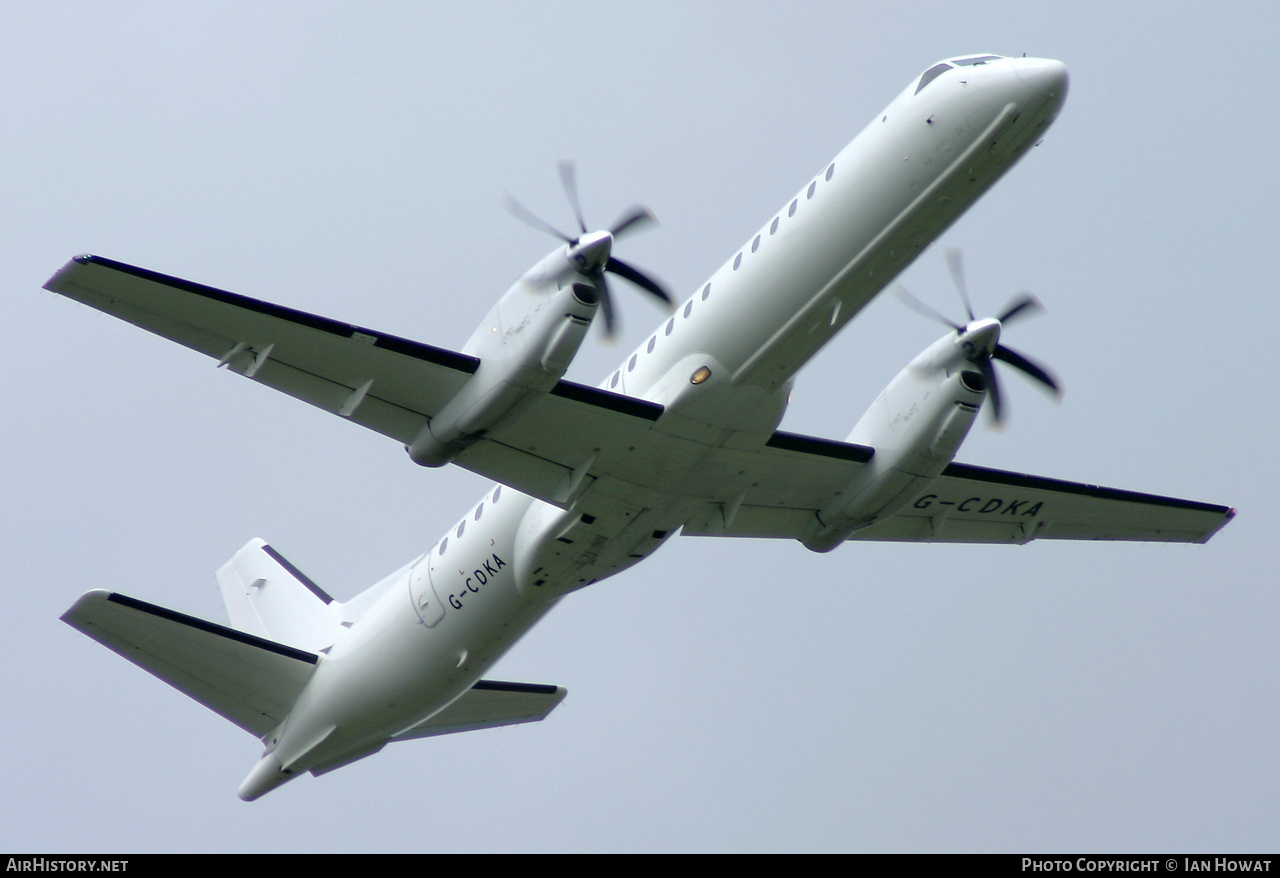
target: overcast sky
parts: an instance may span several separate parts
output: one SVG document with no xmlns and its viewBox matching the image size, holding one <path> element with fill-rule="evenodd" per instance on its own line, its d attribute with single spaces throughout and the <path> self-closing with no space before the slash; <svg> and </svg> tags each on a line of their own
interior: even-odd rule
<svg viewBox="0 0 1280 878">
<path fill-rule="evenodd" d="M 0 849 L 12 851 L 406 851 L 711 850 L 1274 851 L 1280 834 L 1276 457 L 1276 10 L 1263 4 L 1119 3 L 614 4 L 40 3 L 3 2 L 0 35 L 0 240 L 7 412 L 0 438 L 0 531 L 7 563 L 0 782 Z M 324 778 L 304 777 L 250 805 L 234 794 L 261 751 L 256 740 L 57 620 L 83 590 L 102 587 L 223 622 L 213 571 L 259 535 L 344 600 L 426 549 L 487 487 L 472 473 L 416 468 L 395 443 L 224 372 L 207 359 L 39 288 L 72 255 L 86 251 L 456 350 L 511 281 L 555 244 L 501 211 L 504 190 L 557 225 L 571 224 L 554 163 L 574 157 L 587 219 L 601 226 L 640 200 L 664 223 L 618 251 L 687 296 L 919 73 L 941 57 L 979 52 L 1060 58 L 1072 72 L 1067 106 L 1043 142 L 903 276 L 907 286 L 946 313 L 960 314 L 941 248 L 964 247 L 975 306 L 993 314 L 1018 290 L 1035 290 L 1049 314 L 1010 329 L 1009 343 L 1053 367 L 1067 387 L 1061 406 L 1007 371 L 1008 429 L 976 429 L 958 458 L 967 462 L 1237 506 L 1240 516 L 1207 546 L 1034 543 L 1023 548 L 852 544 L 820 557 L 794 543 L 674 539 L 648 562 L 565 600 L 489 676 L 566 685 L 570 696 L 545 723 L 402 744 Z M 784 429 L 842 439 L 892 374 L 941 333 L 888 296 L 876 301 L 801 374 Z M 621 284 L 624 331 L 618 346 L 586 345 L 568 377 L 593 385 L 664 316 Z"/>
</svg>

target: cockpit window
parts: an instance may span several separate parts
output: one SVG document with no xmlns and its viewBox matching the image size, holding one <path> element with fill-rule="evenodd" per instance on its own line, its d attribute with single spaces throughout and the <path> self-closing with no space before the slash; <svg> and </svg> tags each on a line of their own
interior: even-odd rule
<svg viewBox="0 0 1280 878">
<path fill-rule="evenodd" d="M 987 55 L 983 55 L 957 60 L 953 60 L 951 63 L 957 66 L 974 66 L 984 64 L 990 61 L 998 60 L 1002 60 L 1001 56 Z"/>
<path fill-rule="evenodd" d="M 951 69 L 951 65 L 944 62 L 936 65 L 928 69 L 921 77 L 918 85 L 915 94 L 919 94 L 927 85 L 939 76 Z"/>
</svg>

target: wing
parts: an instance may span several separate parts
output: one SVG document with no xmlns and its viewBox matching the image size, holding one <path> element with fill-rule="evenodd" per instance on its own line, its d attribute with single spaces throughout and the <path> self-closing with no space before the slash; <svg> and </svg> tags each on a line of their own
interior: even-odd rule
<svg viewBox="0 0 1280 878">
<path fill-rule="evenodd" d="M 218 365 L 406 444 L 451 400 L 480 366 L 477 358 L 291 309 L 96 256 L 80 256 L 69 261 L 44 287 L 214 358 Z M 628 448 L 644 443 L 662 406 L 561 380 L 510 424 L 504 424 L 458 456 L 459 465 L 542 499 L 561 504 L 595 472 L 590 465 L 601 445 Z M 633 470 L 642 471 L 642 465 L 632 460 Z"/>
<path fill-rule="evenodd" d="M 852 539 L 927 542 L 1025 543 L 1033 539 L 1149 541 L 1205 543 L 1234 517 L 1235 509 L 1224 506 L 1041 477 L 963 464 L 952 464 L 915 501 L 893 517 L 855 534 Z"/>
<path fill-rule="evenodd" d="M 396 736 L 396 740 L 428 737 L 509 725 L 541 721 L 564 699 L 568 690 L 557 686 L 481 680 L 447 708 L 426 721 Z"/>
<path fill-rule="evenodd" d="M 62 616 L 63 621 L 260 738 L 284 720 L 317 667 L 316 655 L 122 595 L 97 589 L 85 594 Z"/>
<path fill-rule="evenodd" d="M 753 448 L 715 447 L 679 431 L 657 429 L 663 406 L 563 380 L 508 422 L 504 422 L 456 457 L 458 465 L 563 507 L 598 478 L 607 477 L 652 490 L 706 501 L 683 528 L 686 534 L 797 538 L 809 528 L 814 516 L 874 453 L 871 448 L 780 432 Z M 219 365 L 406 444 L 457 394 L 481 363 L 473 357 L 246 297 L 95 256 L 73 258 L 45 287 L 217 359 Z M 1229 508 L 954 464 L 902 513 L 855 534 L 855 539 L 1020 542 L 1035 538 L 1206 540 L 1234 514 Z"/>
<path fill-rule="evenodd" d="M 1236 514 L 1229 507 L 953 463 L 900 512 L 853 534 L 853 540 L 976 543 L 1023 543 L 1036 539 L 1126 540 L 1205 543 Z M 684 535 L 759 537 L 799 539 L 811 528 L 815 516 L 851 479 L 857 467 L 870 458 L 873 450 L 862 446 L 777 433 L 748 472 L 758 477 L 735 503 L 707 503 L 683 526 Z"/>
</svg>

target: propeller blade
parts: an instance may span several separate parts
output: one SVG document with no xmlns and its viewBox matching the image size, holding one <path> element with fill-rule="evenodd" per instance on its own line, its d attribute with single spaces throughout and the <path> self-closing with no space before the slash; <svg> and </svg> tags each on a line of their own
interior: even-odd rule
<svg viewBox="0 0 1280 878">
<path fill-rule="evenodd" d="M 1007 363 L 1047 387 L 1060 399 L 1062 395 L 1062 388 L 1049 372 L 1023 355 L 1003 345 L 997 345 L 992 357 Z"/>
<path fill-rule="evenodd" d="M 562 184 L 579 225 L 580 231 L 584 234 L 588 231 L 578 198 L 576 183 L 576 172 L 574 162 L 567 160 L 561 160 L 558 165 Z"/>
<path fill-rule="evenodd" d="M 983 375 L 988 387 L 988 395 L 991 405 L 992 426 L 998 429 L 1003 426 L 1004 418 L 1004 411 L 998 379 L 994 367 L 989 359 L 984 359 L 981 365 Z"/>
<path fill-rule="evenodd" d="M 649 209 L 642 206 L 636 206 L 618 219 L 609 230 L 615 239 L 619 238 L 624 231 L 628 231 L 639 225 L 657 222 L 656 218 Z"/>
<path fill-rule="evenodd" d="M 954 282 L 960 294 L 967 313 L 971 322 L 976 319 L 975 313 L 971 305 L 964 277 L 962 258 L 962 251 L 957 248 L 949 248 L 946 252 L 947 263 Z"/>
<path fill-rule="evenodd" d="M 525 224 L 546 232 L 572 245 L 576 239 L 571 237 L 560 231 L 525 208 L 508 193 L 504 193 L 503 205 L 506 210 Z"/>
<path fill-rule="evenodd" d="M 605 337 L 612 342 L 616 337 L 616 322 L 609 285 L 602 270 L 596 274 L 594 278 L 599 299 L 601 313 L 603 318 Z"/>
<path fill-rule="evenodd" d="M 947 326 L 958 332 L 962 331 L 963 327 L 954 323 L 944 316 L 911 294 L 901 283 L 895 285 L 894 295 L 904 304 L 921 314 Z"/>
<path fill-rule="evenodd" d="M 1004 310 L 996 319 L 1003 324 L 1007 324 L 1016 316 L 1031 316 L 1045 310 L 1040 301 L 1032 293 L 1024 292 L 1006 305 Z"/>
<path fill-rule="evenodd" d="M 591 256 L 581 255 L 577 270 L 588 275 L 597 292 L 606 340 L 613 341 L 618 328 L 618 319 L 610 287 L 604 273 L 613 272 L 666 303 L 674 310 L 675 304 L 670 294 L 658 281 L 627 263 L 610 256 L 602 267 L 598 265 L 599 258 L 607 253 L 617 237 L 657 220 L 647 208 L 636 206 L 623 213 L 606 235 L 602 233 L 594 239 L 589 248 Z M 574 249 L 584 238 L 566 234 L 528 210 L 508 193 L 503 202 L 507 211 L 526 224 L 555 236 Z M 565 159 L 557 165 L 562 185 L 583 237 L 589 234 L 578 196 L 575 164 Z"/>
<path fill-rule="evenodd" d="M 626 263 L 614 257 L 610 256 L 605 266 L 605 270 L 619 275 L 670 305 L 674 307 L 674 301 L 661 285 L 643 273 Z"/>
</svg>

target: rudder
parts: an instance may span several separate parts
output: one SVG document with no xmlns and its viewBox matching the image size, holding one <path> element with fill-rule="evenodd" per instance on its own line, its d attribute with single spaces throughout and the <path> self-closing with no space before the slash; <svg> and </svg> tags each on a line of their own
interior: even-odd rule
<svg viewBox="0 0 1280 878">
<path fill-rule="evenodd" d="M 236 628 L 256 635 L 316 652 L 329 648 L 343 629 L 338 603 L 314 582 L 263 540 L 254 538 L 217 571 L 217 580 L 232 625 Z"/>
</svg>

